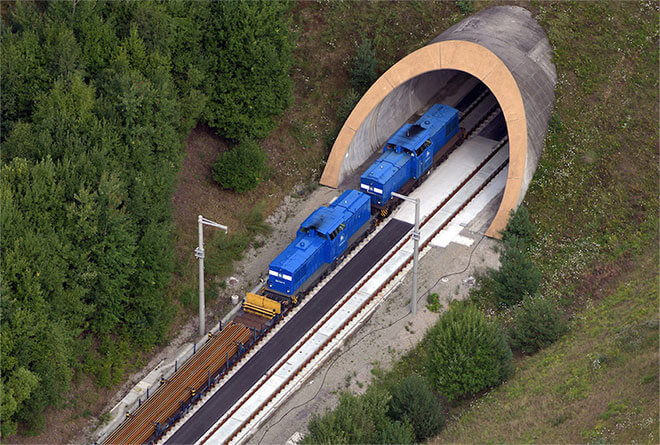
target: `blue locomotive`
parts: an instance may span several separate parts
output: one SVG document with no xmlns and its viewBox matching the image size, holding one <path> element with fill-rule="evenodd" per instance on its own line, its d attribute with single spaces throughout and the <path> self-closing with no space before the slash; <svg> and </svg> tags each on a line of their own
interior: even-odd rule
<svg viewBox="0 0 660 445">
<path fill-rule="evenodd" d="M 392 204 L 391 192 L 407 193 L 432 167 L 443 159 L 455 145 L 461 144 L 465 133 L 459 126 L 459 117 L 457 109 L 436 103 L 413 124 L 405 124 L 388 140 L 379 159 L 372 164 L 361 177 L 360 191 L 348 190 L 327 207 L 321 207 L 315 211 L 301 224 L 295 240 L 270 263 L 267 284 L 267 290 L 270 296 L 290 297 L 295 304 L 299 292 L 307 290 L 346 250 L 370 225 L 373 210 L 384 215 Z"/>
<path fill-rule="evenodd" d="M 462 142 L 463 132 L 459 130 L 459 121 L 458 110 L 442 104 L 436 104 L 428 109 L 426 113 L 413 124 L 405 124 L 388 140 L 383 150 L 383 154 L 369 167 L 361 177 L 360 188 L 371 196 L 372 206 L 377 210 L 381 210 L 384 214 L 390 205 L 391 192 L 397 192 L 407 193 L 405 185 L 412 186 L 417 181 L 457 143 Z"/>
<path fill-rule="evenodd" d="M 353 237 L 366 227 L 371 217 L 370 198 L 366 194 L 353 190 L 348 190 L 327 207 L 321 207 L 312 213 L 301 225 L 297 233 L 297 237 L 282 253 L 271 262 L 269 267 L 268 286 L 269 291 L 288 296 L 295 294 L 300 289 L 309 287 L 326 267 L 340 257 L 351 243 Z"/>
</svg>

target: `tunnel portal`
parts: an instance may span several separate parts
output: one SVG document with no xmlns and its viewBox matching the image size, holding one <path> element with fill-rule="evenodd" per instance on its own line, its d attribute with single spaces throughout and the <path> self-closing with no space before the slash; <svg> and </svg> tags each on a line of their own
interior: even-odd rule
<svg viewBox="0 0 660 445">
<path fill-rule="evenodd" d="M 544 145 L 544 138 L 553 104 L 556 72 L 551 60 L 551 49 L 545 33 L 527 10 L 514 6 L 498 6 L 483 11 L 452 26 L 428 44 L 405 57 L 387 70 L 362 97 L 344 124 L 333 146 L 321 178 L 321 184 L 332 187 L 338 187 L 383 145 L 390 136 L 413 115 L 435 98 L 441 95 L 446 102 L 459 102 L 461 87 L 466 82 L 481 82 L 490 90 L 502 110 L 509 142 L 509 167 L 504 194 L 496 214 L 485 234 L 495 238 L 506 225 L 510 212 L 520 204 L 531 181 Z"/>
</svg>

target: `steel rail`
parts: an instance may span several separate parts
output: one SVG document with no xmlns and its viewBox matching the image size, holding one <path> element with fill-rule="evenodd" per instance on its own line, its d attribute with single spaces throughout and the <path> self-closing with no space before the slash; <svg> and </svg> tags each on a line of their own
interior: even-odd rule
<svg viewBox="0 0 660 445">
<path fill-rule="evenodd" d="M 238 349 L 237 341 L 243 343 L 249 340 L 250 330 L 239 324 L 232 323 L 209 341 L 167 381 L 161 385 L 156 392 L 143 403 L 123 424 L 104 440 L 104 443 L 145 443 L 154 433 L 154 427 L 159 423 L 163 423 L 180 408 L 181 396 L 186 394 L 193 387 L 196 391 L 202 383 L 203 378 L 213 369 L 213 374 L 226 363 L 217 361 L 234 355 Z M 189 396 L 182 399 L 187 400 Z"/>
<path fill-rule="evenodd" d="M 287 355 L 259 381 L 263 382 L 254 386 L 246 396 L 224 416 L 224 421 L 215 426 L 210 433 L 206 434 L 200 443 L 203 443 L 242 407 L 245 401 L 249 399 L 262 386 L 264 381 L 271 377 L 319 330 L 327 320 L 335 314 L 356 294 L 363 284 L 375 275 L 389 259 L 393 257 L 412 236 L 407 234 L 387 256 L 384 261 L 380 262 L 352 291 L 321 320 L 317 323 L 315 327 L 289 351 Z M 318 347 L 315 353 L 286 380 L 280 384 L 278 390 L 269 396 L 234 432 L 225 443 L 228 443 L 254 419 L 258 413 L 272 401 L 307 365 L 313 359 L 370 303 L 372 299 L 382 291 L 409 263 L 412 259 L 408 259 L 403 265 L 396 270 L 394 274 L 373 293 L 339 328 Z M 505 144 L 506 137 L 497 144 L 493 150 L 436 208 L 433 212 L 424 219 L 420 226 L 422 227 L 443 207 L 486 165 Z M 422 244 L 421 249 L 425 248 L 437 233 L 441 230 L 480 193 L 487 184 L 508 164 L 508 160 L 502 164 L 481 184 L 437 230 Z"/>
<path fill-rule="evenodd" d="M 159 387 L 152 397 L 147 400 L 152 403 L 147 403 L 147 401 L 132 414 L 130 420 L 136 419 L 134 422 L 127 422 L 121 425 L 110 437 L 103 442 L 108 443 L 114 443 L 114 437 L 124 429 L 126 423 L 133 423 L 138 422 L 137 418 L 141 418 L 147 416 L 152 412 L 144 406 L 155 406 L 155 401 L 159 398 L 166 397 L 165 402 L 170 409 L 165 417 L 161 415 L 166 409 L 161 410 L 152 416 L 162 420 L 166 420 L 175 412 L 179 409 L 180 401 L 173 405 L 172 401 L 177 399 L 191 387 L 196 388 L 202 384 L 202 380 L 210 368 L 209 361 L 206 351 L 213 357 L 217 357 L 221 355 L 226 357 L 226 352 L 224 346 L 219 353 L 213 354 L 211 351 L 218 346 L 213 339 L 204 345 L 197 354 L 186 361 L 178 373 L 175 374 L 171 381 Z M 463 187 L 494 155 L 498 150 L 494 150 L 453 192 L 437 207 L 435 211 L 424 220 L 423 225 Z M 473 134 L 478 128 L 482 127 L 494 117 L 499 110 L 496 104 L 485 111 L 484 115 L 477 120 L 470 130 L 466 129 L 466 140 L 471 138 Z M 464 117 L 475 111 L 477 106 L 486 98 L 488 92 L 484 92 L 460 115 Z M 151 429 L 155 421 L 143 422 L 143 430 Z M 189 369 L 194 369 L 199 368 L 197 373 L 192 378 L 187 375 Z M 175 385 L 173 381 L 176 376 L 177 382 L 185 376 L 189 377 L 185 382 Z M 398 250 L 397 248 L 387 256 L 386 261 L 394 255 Z M 410 234 L 399 244 L 402 245 L 410 239 Z M 130 440 L 126 441 L 122 440 L 117 442 L 126 443 L 126 442 L 133 443 L 137 440 Z M 377 270 L 367 276 L 366 280 L 372 277 Z M 252 346 L 254 347 L 263 337 L 256 340 Z M 330 316 L 334 315 L 335 311 L 326 316 L 325 321 Z M 222 367 L 221 363 L 213 372 L 215 372 Z M 307 335 L 304 340 L 305 342 L 313 333 Z M 145 409 L 147 414 L 142 414 L 141 409 Z M 203 361 L 201 369 L 197 365 Z M 161 395 L 168 393 L 171 395 L 168 397 Z M 191 379 L 194 381 L 192 385 L 189 383 Z M 155 433 L 151 432 L 147 439 Z M 206 350 L 204 355 L 199 354 Z M 292 355 L 288 354 L 287 360 Z M 248 394 L 254 394 L 254 390 Z M 237 351 L 232 351 L 232 355 Z M 215 382 L 210 386 L 215 386 Z M 132 435 L 128 438 L 133 439 Z M 273 325 L 279 324 L 279 321 Z M 365 281 L 364 276 L 362 283 Z"/>
</svg>

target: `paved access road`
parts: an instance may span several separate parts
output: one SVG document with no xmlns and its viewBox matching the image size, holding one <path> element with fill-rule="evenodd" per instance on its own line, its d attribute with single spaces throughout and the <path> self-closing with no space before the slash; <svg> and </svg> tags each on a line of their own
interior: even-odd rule
<svg viewBox="0 0 660 445">
<path fill-rule="evenodd" d="M 219 389 L 195 414 L 184 423 L 166 443 L 171 444 L 192 444 L 198 440 L 264 375 L 286 354 L 289 349 L 329 311 L 363 276 L 370 269 L 395 246 L 398 241 L 411 229 L 412 225 L 402 221 L 392 220 L 359 252 L 318 292 L 291 318 L 287 320 L 283 327 L 227 381 Z"/>
</svg>

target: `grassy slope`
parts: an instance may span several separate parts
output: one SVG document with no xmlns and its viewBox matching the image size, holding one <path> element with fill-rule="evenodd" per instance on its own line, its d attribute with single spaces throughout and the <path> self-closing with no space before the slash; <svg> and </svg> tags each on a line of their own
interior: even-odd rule
<svg viewBox="0 0 660 445">
<path fill-rule="evenodd" d="M 481 398 L 460 406 L 436 442 L 602 442 L 658 442 L 658 258 L 657 254 L 658 200 L 658 97 L 658 10 L 654 3 L 612 2 L 532 3 L 555 51 L 555 63 L 558 71 L 557 102 L 543 156 L 526 200 L 535 223 L 540 228 L 534 256 L 545 276 L 544 292 L 560 299 L 574 314 L 571 332 L 558 343 L 536 355 L 517 360 L 517 373 L 510 381 Z"/>
<path fill-rule="evenodd" d="M 557 343 L 535 355 L 518 362 L 515 376 L 509 381 L 473 402 L 457 419 L 450 421 L 436 442 L 541 442 L 545 443 L 606 442 L 628 443 L 632 441 L 654 443 L 658 442 L 658 376 L 657 255 L 653 255 L 628 276 L 626 281 L 593 307 L 580 313 L 573 322 L 571 332 Z"/>
</svg>

